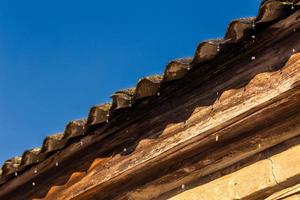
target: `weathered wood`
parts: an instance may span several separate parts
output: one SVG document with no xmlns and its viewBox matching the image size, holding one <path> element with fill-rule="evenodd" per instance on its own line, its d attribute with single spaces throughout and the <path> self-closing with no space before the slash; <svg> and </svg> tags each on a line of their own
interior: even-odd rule
<svg viewBox="0 0 300 200">
<path fill-rule="evenodd" d="M 299 200 L 300 198 L 300 193 L 299 193 L 297 194 L 296 194 L 283 198 L 283 200 Z"/>
<path fill-rule="evenodd" d="M 299 197 L 297 198 L 299 199 L 295 198 L 295 200 L 297 200 L 300 199 L 300 181 L 299 179 L 299 184 L 294 185 L 290 187 L 283 189 L 278 192 L 274 193 L 265 199 L 266 200 L 278 200 L 289 199 L 289 197 Z M 299 153 L 295 155 L 290 156 L 292 157 L 292 158 L 296 156 L 296 158 L 300 157 L 296 155 L 300 154 Z M 300 163 L 296 163 L 296 166 L 300 165 L 298 164 Z"/>
<path fill-rule="evenodd" d="M 194 121 L 190 119 L 190 115 L 195 114 L 200 116 L 199 113 L 203 112 L 202 118 L 198 118 L 197 121 L 205 120 L 211 116 L 214 116 L 214 112 L 219 112 L 217 104 L 210 106 L 223 91 L 239 87 L 250 80 L 256 74 L 265 71 L 279 69 L 293 51 L 286 51 L 291 48 L 298 48 L 297 43 L 298 33 L 291 34 L 293 29 L 297 27 L 297 20 L 291 19 L 287 21 L 279 23 L 272 27 L 274 30 L 257 37 L 257 43 L 252 46 L 245 48 L 243 54 L 238 54 L 241 50 L 238 46 L 231 51 L 226 53 L 212 63 L 204 65 L 202 68 L 185 77 L 178 82 L 163 89 L 164 94 L 169 97 L 167 102 L 164 97 L 155 99 L 151 104 L 147 105 L 138 104 L 132 111 L 118 116 L 115 121 L 112 118 L 112 124 L 103 128 L 95 130 L 93 133 L 100 135 L 91 135 L 82 139 L 83 145 L 76 143 L 71 145 L 61 153 L 53 155 L 37 166 L 39 170 L 40 174 L 33 177 L 33 169 L 25 172 L 16 180 L 12 180 L 0 189 L 0 198 L 15 197 L 19 194 L 26 197 L 31 197 L 41 195 L 57 182 L 58 177 L 61 179 L 66 174 L 78 169 L 78 163 L 88 163 L 97 157 L 103 159 L 113 157 L 114 161 L 119 157 L 124 157 L 129 156 L 121 152 L 124 148 L 136 150 L 139 150 L 143 145 L 148 148 L 157 140 L 158 142 L 192 126 Z M 33 188 L 31 182 L 35 180 L 47 180 L 48 183 L 38 184 Z M 251 56 L 256 52 L 260 52 L 259 56 L 256 56 L 255 61 L 251 61 Z M 214 73 L 203 74 L 203 69 L 211 69 Z M 55 163 L 58 159 L 61 168 L 55 168 Z M 109 162 L 105 162 L 104 168 L 110 167 Z M 135 143 L 141 141 L 140 145 L 137 149 Z M 223 96 L 220 101 L 224 101 L 228 99 Z M 220 66 L 216 69 L 212 69 L 212 66 Z M 243 103 L 241 102 L 236 102 L 233 98 L 233 103 Z M 235 55 L 234 59 L 228 55 Z M 224 63 L 224 57 L 228 58 Z M 259 95 L 261 90 L 257 89 Z M 123 119 L 120 124 L 119 119 Z M 78 162 L 74 162 L 75 157 Z M 245 99 L 249 98 L 245 95 Z M 113 156 L 113 152 L 117 155 Z"/>
<path fill-rule="evenodd" d="M 300 106 L 299 93 L 292 101 L 293 90 L 291 87 L 293 83 L 300 79 L 300 60 L 295 56 L 289 61 L 284 69 L 280 72 L 266 73 L 255 77 L 246 87 L 246 89 L 236 90 L 232 95 L 221 102 L 216 102 L 214 109 L 215 113 L 211 113 L 208 121 L 199 120 L 206 115 L 205 109 L 209 114 L 210 107 L 204 107 L 202 112 L 199 111 L 186 122 L 191 127 L 176 134 L 172 131 L 173 136 L 162 140 L 156 139 L 156 141 L 139 144 L 131 155 L 125 158 L 121 157 L 115 157 L 106 162 L 106 165 L 111 166 L 107 170 L 101 165 L 96 167 L 80 182 L 68 189 L 64 191 L 60 198 L 72 198 L 76 196 L 79 198 L 89 198 L 96 193 L 97 198 L 113 198 L 107 191 L 112 188 L 121 188 L 124 180 L 128 180 L 126 187 L 130 186 L 128 181 L 132 179 L 133 173 L 138 174 L 146 171 L 148 176 L 151 176 L 149 167 L 155 169 L 152 163 L 167 162 L 167 155 L 171 155 L 169 151 L 173 152 L 174 156 L 178 161 L 179 153 L 183 152 L 185 146 L 199 144 L 195 141 L 204 139 L 203 144 L 210 144 L 211 142 L 205 140 L 208 135 L 212 135 L 214 141 L 217 134 L 221 133 L 216 132 L 216 127 L 220 128 L 239 120 L 245 118 L 244 111 L 248 116 L 253 113 L 253 109 L 257 111 L 259 104 L 262 109 L 267 105 L 263 103 L 270 101 L 276 104 L 277 100 L 273 99 L 281 93 L 283 94 L 283 100 L 282 104 L 288 103 L 288 108 L 282 105 L 271 106 L 270 110 L 280 109 L 287 109 L 292 110 Z M 289 133 L 280 134 L 278 139 L 271 142 L 267 140 L 266 146 L 262 145 L 259 149 L 256 144 L 254 151 L 245 150 L 244 154 L 249 155 L 266 148 L 270 145 L 274 145 L 298 134 L 299 130 L 295 129 Z M 247 125 L 248 120 L 251 122 L 258 117 L 256 116 L 241 123 Z M 257 91 L 268 91 L 268 93 L 257 95 Z M 291 127 L 295 128 L 295 124 L 285 124 Z M 231 162 L 235 162 L 240 161 L 230 158 Z M 299 124 L 299 117 L 297 118 L 296 124 Z M 158 195 L 151 190 L 152 195 Z M 259 114 L 261 120 L 266 121 Z M 237 155 L 241 159 L 245 156 Z M 236 127 L 242 126 L 239 122 Z M 190 147 L 185 150 L 190 152 Z M 275 131 L 279 131 L 278 127 L 276 127 Z M 97 193 L 95 190 L 95 184 L 97 187 Z M 150 194 L 143 190 L 144 194 Z M 292 113 L 285 110 L 285 113 Z M 241 143 L 243 148 L 246 145 Z M 158 193 L 164 190 L 157 190 Z M 268 136 L 273 135 L 268 132 Z M 246 112 L 247 108 L 251 110 Z M 165 132 L 169 132 L 166 128 Z M 219 137 L 223 137 L 222 133 Z M 92 184 L 89 180 L 93 180 Z M 263 116 L 267 115 L 264 112 Z M 165 138 L 167 133 L 164 133 Z M 202 169 L 201 173 L 204 173 Z"/>
<path fill-rule="evenodd" d="M 148 194 L 149 199 L 154 199 L 162 195 L 171 195 L 173 194 L 172 190 L 182 192 L 181 186 L 183 185 L 187 188 L 196 181 L 200 181 L 204 177 L 213 173 L 215 173 L 233 164 L 238 163 L 245 159 L 297 135 L 299 135 L 300 125 L 296 126 L 300 121 L 300 116 L 291 115 L 290 118 L 282 114 L 288 110 L 278 112 L 276 111 L 271 114 L 276 114 L 281 119 L 280 123 L 274 122 L 270 113 L 274 108 L 272 105 L 268 110 L 255 114 L 245 119 L 238 123 L 232 125 L 223 130 L 217 132 L 213 135 L 200 142 L 195 142 L 194 147 L 189 147 L 190 149 L 186 153 L 181 155 L 184 159 L 185 164 L 177 168 L 179 169 L 170 172 L 155 180 L 133 190 L 128 194 L 128 198 L 135 198 L 139 199 L 144 194 Z M 204 144 L 208 144 L 221 143 L 220 147 L 214 149 L 204 146 Z M 229 138 L 237 134 L 241 134 L 240 138 L 231 140 Z M 295 106 L 290 106 L 292 111 Z M 270 123 L 265 124 L 265 121 L 269 121 Z M 155 188 L 160 188 L 160 190 L 155 190 Z M 256 130 L 261 129 L 261 131 Z"/>
<path fill-rule="evenodd" d="M 276 127 L 270 132 L 266 132 L 266 140 L 259 135 L 257 137 L 257 141 L 250 139 L 244 141 L 240 141 L 235 148 L 225 148 L 220 144 L 222 155 L 215 152 L 209 153 L 203 145 L 216 144 L 216 135 L 219 135 L 219 141 L 226 140 L 226 134 L 231 133 L 224 130 L 223 134 L 219 132 L 212 133 L 210 137 L 206 139 L 202 134 L 203 141 L 195 139 L 189 142 L 191 146 L 186 143 L 180 145 L 174 141 L 178 140 L 178 137 L 172 138 L 173 144 L 161 141 L 159 146 L 149 142 L 143 144 L 131 155 L 125 158 L 119 158 L 111 159 L 105 164 L 111 167 L 105 170 L 101 164 L 88 174 L 83 181 L 76 184 L 72 187 L 62 193 L 62 197 L 65 198 L 71 193 L 76 196 L 79 194 L 78 198 L 90 198 L 93 196 L 99 199 L 113 198 L 115 194 L 106 192 L 113 189 L 114 193 L 117 190 L 123 196 L 121 190 L 127 191 L 127 189 L 135 191 L 134 195 L 128 197 L 131 198 L 143 199 L 139 197 L 146 195 L 148 199 L 156 198 L 172 189 L 179 188 L 182 184 L 186 184 L 195 179 L 213 172 L 218 169 L 226 167 L 245 158 L 288 139 L 299 134 L 300 129 L 295 127 L 295 123 L 299 125 L 299 115 L 294 122 L 286 123 L 283 128 Z M 212 157 L 207 158 L 201 154 L 200 166 L 208 166 L 199 168 L 197 173 L 197 167 L 195 163 L 188 168 L 185 167 L 173 176 L 160 179 L 156 176 L 156 181 L 144 188 L 142 183 L 151 177 L 154 177 L 162 171 L 166 175 L 166 170 L 172 168 L 172 163 L 176 162 L 180 162 L 183 157 L 187 163 L 188 156 L 192 150 L 192 146 L 198 146 L 198 151 L 193 150 L 198 153 L 205 152 Z M 257 116 L 236 124 L 236 126 L 241 126 L 249 120 L 253 121 Z M 166 149 L 167 146 L 171 152 L 161 153 L 162 149 Z M 134 182 L 133 177 L 139 176 L 139 182 Z M 287 126 L 295 129 L 290 132 L 286 131 Z M 190 133 L 195 133 L 196 129 L 187 131 Z M 213 162 L 216 158 L 221 159 L 217 162 Z M 94 189 L 93 185 L 100 185 Z M 93 183 L 88 182 L 88 180 L 93 180 Z M 274 138 L 270 141 L 268 137 Z M 299 102 L 299 95 L 296 100 Z M 137 186 L 136 190 L 132 189 Z M 148 147 L 152 146 L 152 150 Z M 196 173 L 192 173 L 195 169 Z M 295 108 L 295 105 L 290 108 Z M 249 140 L 252 142 L 249 145 Z M 182 152 L 189 152 L 184 154 Z M 185 174 L 187 177 L 183 178 Z M 275 133 L 279 134 L 278 137 Z M 84 193 L 81 191 L 87 191 Z M 230 152 L 230 154 L 226 156 Z"/>
<path fill-rule="evenodd" d="M 207 200 L 205 199 L 215 200 L 224 199 L 222 200 L 243 199 L 248 199 L 247 197 L 258 191 L 276 187 L 285 187 L 287 181 L 297 176 L 300 182 L 300 137 L 298 137 L 298 143 L 294 146 L 290 144 L 283 144 L 282 147 L 287 147 L 288 149 L 275 155 L 268 157 L 236 171 L 234 172 L 189 190 L 183 192 L 169 199 L 172 200 Z M 258 196 L 250 199 L 263 199 L 263 197 Z M 294 158 L 292 159 L 286 159 L 288 158 Z"/>
</svg>

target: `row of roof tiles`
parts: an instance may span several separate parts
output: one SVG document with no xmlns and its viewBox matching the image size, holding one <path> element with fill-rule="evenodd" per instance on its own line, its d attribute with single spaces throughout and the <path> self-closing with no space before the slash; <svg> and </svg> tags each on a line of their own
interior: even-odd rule
<svg viewBox="0 0 300 200">
<path fill-rule="evenodd" d="M 42 147 L 35 148 L 25 151 L 21 157 L 14 157 L 6 161 L 3 165 L 0 171 L 0 184 L 3 184 L 12 177 L 16 176 L 30 166 L 34 165 L 43 161 L 52 153 L 62 149 L 72 142 L 74 138 L 77 138 L 86 135 L 89 127 L 102 124 L 109 123 L 110 113 L 114 110 L 128 108 L 133 106 L 137 100 L 152 96 L 159 95 L 161 84 L 183 78 L 193 67 L 200 64 L 211 60 L 218 56 L 227 45 L 240 42 L 245 39 L 255 38 L 255 32 L 256 26 L 263 27 L 274 21 L 278 20 L 285 17 L 290 14 L 300 6 L 300 0 L 263 0 L 260 7 L 259 12 L 257 17 L 245 18 L 235 20 L 230 23 L 223 39 L 208 40 L 199 44 L 193 58 L 184 58 L 171 61 L 166 67 L 163 75 L 156 75 L 142 78 L 138 82 L 136 87 L 118 91 L 111 96 L 112 102 L 92 107 L 89 113 L 87 120 L 82 119 L 69 122 L 65 128 L 64 132 L 52 135 L 45 138 Z"/>
</svg>

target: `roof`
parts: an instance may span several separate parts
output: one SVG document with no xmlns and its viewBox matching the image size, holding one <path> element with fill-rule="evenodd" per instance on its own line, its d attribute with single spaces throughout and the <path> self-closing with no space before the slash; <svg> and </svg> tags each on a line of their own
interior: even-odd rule
<svg viewBox="0 0 300 200">
<path fill-rule="evenodd" d="M 149 103 L 153 99 L 160 97 L 168 86 L 181 79 L 207 63 L 212 62 L 216 58 L 229 52 L 232 45 L 243 43 L 250 44 L 255 41 L 256 34 L 264 30 L 274 22 L 286 17 L 296 11 L 300 5 L 300 1 L 286 0 L 264 0 L 261 5 L 257 17 L 243 18 L 232 21 L 228 26 L 226 33 L 223 39 L 215 39 L 202 42 L 198 46 L 193 57 L 174 60 L 168 63 L 166 67 L 163 75 L 156 75 L 145 77 L 139 80 L 135 87 L 118 91 L 111 96 L 112 102 L 94 106 L 90 110 L 86 119 L 73 120 L 67 124 L 63 132 L 52 135 L 45 138 L 41 147 L 37 147 L 27 150 L 20 156 L 9 159 L 4 163 L 0 172 L 0 184 L 2 185 L 11 179 L 19 178 L 17 177 L 28 169 L 43 162 L 48 158 L 58 152 L 63 151 L 68 146 L 78 140 L 93 132 L 96 128 L 108 126 L 112 126 L 116 123 L 116 119 L 120 119 L 118 123 L 128 120 L 126 114 L 129 110 L 133 110 L 137 109 L 136 105 Z M 202 67 L 204 75 L 208 71 Z M 250 59 L 256 59 L 253 55 Z"/>
</svg>

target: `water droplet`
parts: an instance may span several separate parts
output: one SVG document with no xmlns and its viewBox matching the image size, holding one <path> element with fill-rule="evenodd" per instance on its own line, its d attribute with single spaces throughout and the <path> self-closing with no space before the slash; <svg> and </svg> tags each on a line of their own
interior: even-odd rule
<svg viewBox="0 0 300 200">
<path fill-rule="evenodd" d="M 252 39 L 255 39 L 255 35 L 252 35 Z"/>
<path fill-rule="evenodd" d="M 37 169 L 35 169 L 34 172 L 34 174 L 37 174 Z"/>
<path fill-rule="evenodd" d="M 32 186 L 35 186 L 37 184 L 34 182 L 32 182 Z"/>
<path fill-rule="evenodd" d="M 257 57 L 253 56 L 252 55 L 251 60 L 255 60 L 256 58 Z"/>
<path fill-rule="evenodd" d="M 182 189 L 185 189 L 185 185 L 183 183 L 181 186 Z"/>
<path fill-rule="evenodd" d="M 216 134 L 215 140 L 218 141 L 219 140 L 219 136 L 217 135 Z"/>
<path fill-rule="evenodd" d="M 293 53 L 295 53 L 297 51 L 294 49 L 292 49 Z"/>
<path fill-rule="evenodd" d="M 105 116 L 109 117 L 110 116 L 109 113 Z"/>
<path fill-rule="evenodd" d="M 293 4 L 291 7 L 292 11 L 294 8 Z"/>
<path fill-rule="evenodd" d="M 125 148 L 124 147 L 123 152 L 127 152 L 127 149 Z"/>
<path fill-rule="evenodd" d="M 127 133 L 130 131 L 126 130 L 126 134 Z"/>
<path fill-rule="evenodd" d="M 157 96 L 160 96 L 160 92 L 157 92 Z"/>
<path fill-rule="evenodd" d="M 15 176 L 18 176 L 18 174 L 19 173 L 15 172 Z"/>
<path fill-rule="evenodd" d="M 107 119 L 106 122 L 107 123 L 110 121 Z"/>
<path fill-rule="evenodd" d="M 56 161 L 55 166 L 58 166 L 58 162 L 57 163 Z"/>
<path fill-rule="evenodd" d="M 191 68 L 189 67 L 187 69 L 189 72 Z"/>
<path fill-rule="evenodd" d="M 261 144 L 259 142 L 258 147 L 259 148 L 261 148 Z"/>
<path fill-rule="evenodd" d="M 252 28 L 255 29 L 255 22 L 253 20 L 252 24 Z"/>
<path fill-rule="evenodd" d="M 80 145 L 83 146 L 83 142 L 81 141 L 80 140 Z"/>
</svg>

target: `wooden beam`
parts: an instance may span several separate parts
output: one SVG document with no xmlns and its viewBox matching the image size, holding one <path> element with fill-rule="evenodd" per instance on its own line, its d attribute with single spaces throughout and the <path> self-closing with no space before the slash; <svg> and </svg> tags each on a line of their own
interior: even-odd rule
<svg viewBox="0 0 300 200">
<path fill-rule="evenodd" d="M 289 149 L 262 160 L 229 174 L 207 183 L 181 193 L 169 199 L 172 200 L 216 200 L 223 199 L 221 200 L 244 199 L 264 199 L 260 196 L 252 196 L 252 194 L 264 190 L 265 194 L 270 193 L 265 190 L 267 189 L 277 187 L 285 188 L 289 179 L 298 179 L 300 182 L 300 137 L 298 137 L 295 145 L 287 144 L 283 144 L 281 148 L 285 146 Z"/>
<path fill-rule="evenodd" d="M 264 200 L 275 200 L 290 199 L 290 200 L 293 199 L 289 197 L 292 197 L 296 200 L 300 199 L 300 183 L 295 185 L 294 185 L 290 187 L 283 189 L 271 195 Z M 297 167 L 299 164 L 300 163 L 297 163 Z M 293 197 L 299 197 L 297 198 L 299 199 L 295 198 Z M 291 156 L 293 157 L 296 155 Z"/>
<path fill-rule="evenodd" d="M 132 154 L 124 157 L 117 156 L 113 157 L 104 164 L 110 168 L 105 167 L 101 164 L 97 165 L 79 182 L 62 192 L 56 199 L 73 198 L 95 198 L 102 199 L 112 198 L 117 192 L 126 191 L 134 187 L 133 176 L 139 175 L 140 184 L 148 177 L 152 177 L 162 167 L 168 169 L 175 160 L 179 161 L 192 152 L 197 153 L 200 149 L 221 148 L 221 160 L 216 163 L 213 160 L 219 157 L 212 156 L 209 162 L 200 161 L 202 166 L 194 172 L 188 170 L 187 178 L 182 181 L 174 181 L 171 186 L 166 187 L 166 190 L 156 188 L 155 193 L 151 187 L 143 189 L 137 187 L 136 190 L 149 195 L 151 194 L 150 198 L 156 198 L 164 193 L 174 189 L 183 183 L 192 181 L 193 178 L 207 175 L 213 172 L 212 168 L 216 170 L 224 168 L 239 161 L 295 136 L 299 135 L 300 116 L 298 116 L 300 105 L 300 94 L 299 88 L 293 88 L 296 82 L 300 80 L 300 54 L 295 54 L 281 71 L 259 74 L 244 88 L 236 90 L 224 92 L 221 96 L 220 101 L 216 101 L 214 105 L 197 108 L 184 125 L 182 123 L 167 128 L 160 138 L 152 141 L 147 140 L 140 143 Z M 253 131 L 254 136 L 251 139 L 253 143 L 246 149 L 248 140 L 240 140 L 234 148 L 224 149 L 222 145 L 218 145 L 219 141 L 233 139 L 244 133 L 245 127 L 250 124 L 254 126 L 269 120 L 274 120 L 274 114 L 280 123 L 270 128 L 270 129 L 255 135 L 257 131 Z M 229 152 L 238 152 L 227 157 L 228 160 L 224 160 L 224 154 Z M 147 173 L 147 177 L 141 175 Z M 289 119 L 287 122 L 283 119 Z M 291 130 L 287 128 L 291 126 Z M 203 162 L 206 163 L 203 167 Z M 269 138 L 271 135 L 273 139 Z"/>
</svg>

